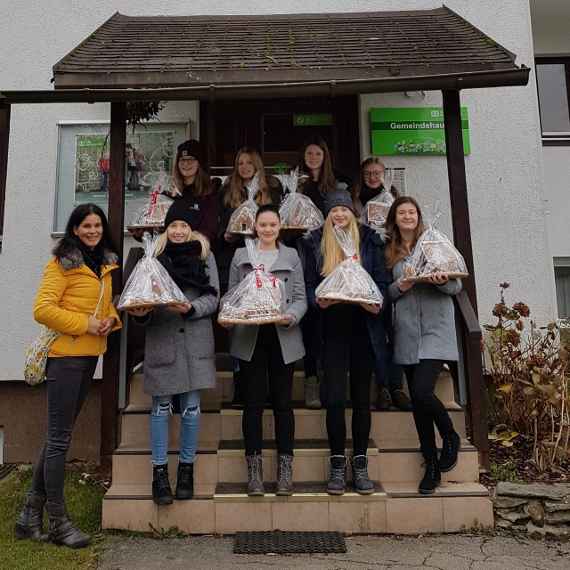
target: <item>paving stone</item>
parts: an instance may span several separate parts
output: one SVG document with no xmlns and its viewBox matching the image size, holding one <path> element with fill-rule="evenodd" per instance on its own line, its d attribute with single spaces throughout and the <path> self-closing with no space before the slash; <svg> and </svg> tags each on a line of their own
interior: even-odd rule
<svg viewBox="0 0 570 570">
<path fill-rule="evenodd" d="M 570 497 L 570 484 L 549 484 L 543 483 L 521 484 L 506 482 L 499 482 L 497 486 L 496 493 L 497 497 L 506 496 L 524 498 L 541 498 L 553 501 L 563 501 L 566 497 Z"/>
<path fill-rule="evenodd" d="M 547 513 L 545 517 L 545 522 L 549 524 L 553 524 L 570 523 L 570 511 L 562 511 L 558 512 Z"/>
<path fill-rule="evenodd" d="M 545 501 L 544 506 L 547 513 L 557 512 L 562 511 L 570 511 L 570 502 L 555 502 Z"/>
<path fill-rule="evenodd" d="M 541 502 L 537 500 L 533 500 L 528 503 L 525 507 L 525 514 L 529 515 L 535 525 L 542 526 L 544 522 L 545 513 L 544 508 Z"/>
<path fill-rule="evenodd" d="M 551 525 L 537 526 L 530 522 L 527 525 L 527 531 L 530 537 L 539 539 L 540 538 L 552 538 L 560 540 L 566 540 L 570 539 L 570 526 L 566 525 L 558 526 Z"/>
<path fill-rule="evenodd" d="M 528 502 L 526 499 L 507 497 L 496 497 L 492 499 L 494 504 L 495 508 L 504 509 L 513 509 L 524 505 Z"/>
</svg>

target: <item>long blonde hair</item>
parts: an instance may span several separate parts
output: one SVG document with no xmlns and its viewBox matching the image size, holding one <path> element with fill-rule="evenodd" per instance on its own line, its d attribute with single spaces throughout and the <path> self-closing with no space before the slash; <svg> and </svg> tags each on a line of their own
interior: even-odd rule
<svg viewBox="0 0 570 570">
<path fill-rule="evenodd" d="M 210 252 L 210 243 L 207 237 L 198 231 L 193 231 L 190 227 L 190 231 L 185 241 L 186 242 L 196 241 L 200 243 L 201 249 L 200 259 L 206 260 Z M 167 231 L 165 230 L 158 238 L 156 246 L 155 255 L 157 256 L 163 253 L 168 242 Z"/>
<path fill-rule="evenodd" d="M 223 203 L 226 207 L 236 208 L 242 204 L 247 198 L 247 194 L 245 188 L 245 181 L 239 174 L 239 161 L 242 155 L 246 154 L 250 156 L 257 175 L 259 179 L 259 189 L 255 197 L 255 201 L 259 205 L 271 204 L 271 197 L 269 191 L 269 186 L 260 154 L 254 149 L 250 147 L 243 147 L 238 150 L 235 158 L 233 171 L 229 178 L 224 190 Z"/>
<path fill-rule="evenodd" d="M 328 276 L 346 257 L 335 235 L 332 217 L 329 213 L 325 221 L 321 243 L 321 251 L 323 259 L 323 266 L 321 272 L 321 276 Z M 349 235 L 353 241 L 358 259 L 360 259 L 360 235 L 358 223 L 353 213 L 351 211 L 351 218 L 348 226 L 345 230 Z"/>
</svg>

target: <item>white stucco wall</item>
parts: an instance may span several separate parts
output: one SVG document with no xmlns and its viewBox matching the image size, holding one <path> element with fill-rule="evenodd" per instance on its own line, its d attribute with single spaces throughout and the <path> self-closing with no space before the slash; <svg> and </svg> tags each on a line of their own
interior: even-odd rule
<svg viewBox="0 0 570 570">
<path fill-rule="evenodd" d="M 545 193 L 547 200 L 547 225 L 552 257 L 570 257 L 570 142 L 568 146 L 546 146 L 542 149 L 544 169 Z M 535 55 L 555 55 L 570 56 L 570 2 L 558 0 L 546 2 L 539 0 L 532 0 L 532 25 Z"/>
<path fill-rule="evenodd" d="M 552 272 L 544 219 L 544 202 L 540 157 L 539 126 L 533 77 L 530 87 L 474 91 L 463 94 L 463 101 L 470 109 L 472 153 L 467 162 L 471 214 L 481 320 L 485 321 L 495 300 L 497 282 L 505 279 L 511 281 L 513 297 L 529 302 L 540 320 L 553 316 L 555 303 Z M 57 142 L 57 122 L 61 120 L 108 119 L 108 105 L 38 105 L 13 108 L 9 159 L 4 240 L 0 261 L 2 303 L 0 309 L 0 380 L 20 379 L 23 350 L 36 331 L 31 315 L 31 305 L 40 276 L 53 242 L 50 237 L 55 189 Z M 160 1 L 148 0 L 144 3 L 127 0 L 21 2 L 17 0 L 2 0 L 3 13 L 11 16 L 0 20 L 0 88 L 5 89 L 50 89 L 51 67 L 115 11 L 131 15 L 176 14 L 210 14 L 365 11 L 433 8 L 441 6 L 441 0 L 344 0 L 264 0 L 238 4 L 229 0 Z M 528 3 L 521 0 L 477 0 L 447 0 L 446 4 L 518 55 L 518 62 L 532 66 L 532 46 Z M 436 197 L 448 203 L 447 173 L 444 158 L 407 158 L 388 160 L 389 164 L 407 166 L 408 190 L 426 202 Z M 407 99 L 400 94 L 362 96 L 361 133 L 363 156 L 368 154 L 368 107 L 372 105 L 417 106 L 440 103 L 440 93 L 428 93 L 424 102 Z M 166 118 L 193 115 L 192 105 L 169 103 Z"/>
</svg>

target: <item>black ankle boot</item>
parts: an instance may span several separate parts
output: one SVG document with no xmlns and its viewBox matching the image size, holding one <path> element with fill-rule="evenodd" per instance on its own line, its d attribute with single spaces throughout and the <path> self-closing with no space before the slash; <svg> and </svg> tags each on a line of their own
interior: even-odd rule
<svg viewBox="0 0 570 570">
<path fill-rule="evenodd" d="M 425 474 L 419 485 L 419 493 L 427 495 L 429 494 L 433 494 L 441 481 L 441 474 L 439 464 L 437 458 L 425 459 Z"/>
<path fill-rule="evenodd" d="M 30 492 L 26 498 L 23 508 L 20 513 L 16 522 L 15 529 L 15 537 L 18 539 L 28 539 L 40 541 L 46 541 L 47 535 L 43 533 L 43 511 L 46 500 L 46 496 L 37 495 Z"/>
<path fill-rule="evenodd" d="M 458 459 L 458 453 L 461 441 L 459 435 L 455 432 L 452 433 L 443 437 L 442 451 L 439 462 L 440 470 L 442 472 L 447 472 L 452 470 L 456 466 Z"/>
<path fill-rule="evenodd" d="M 374 484 L 370 479 L 368 473 L 368 458 L 364 455 L 358 455 L 353 457 L 352 466 L 352 474 L 354 490 L 360 494 L 370 494 L 374 493 Z"/>
<path fill-rule="evenodd" d="M 177 500 L 188 500 L 193 498 L 194 466 L 192 463 L 184 463 L 180 462 L 178 465 L 176 489 L 175 494 Z"/>
<path fill-rule="evenodd" d="M 54 544 L 66 546 L 70 548 L 82 548 L 87 546 L 90 542 L 90 536 L 84 533 L 74 526 L 69 519 L 63 502 L 57 502 L 47 501 L 45 506 L 48 514 L 49 523 L 48 540 Z"/>
<path fill-rule="evenodd" d="M 156 505 L 169 505 L 173 503 L 173 498 L 168 476 L 168 467 L 166 463 L 165 465 L 159 465 L 153 466 L 152 497 Z"/>
<path fill-rule="evenodd" d="M 346 487 L 346 456 L 334 455 L 330 457 L 330 468 L 329 479 L 327 485 L 327 493 L 334 495 L 340 495 L 344 494 Z"/>
</svg>

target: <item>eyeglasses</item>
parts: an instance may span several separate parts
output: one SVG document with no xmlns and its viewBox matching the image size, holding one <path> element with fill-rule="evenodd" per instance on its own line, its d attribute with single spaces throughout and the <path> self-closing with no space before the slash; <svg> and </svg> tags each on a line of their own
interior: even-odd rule
<svg viewBox="0 0 570 570">
<path fill-rule="evenodd" d="M 363 173 L 364 177 L 369 178 L 380 178 L 384 175 L 384 171 L 383 170 L 373 171 L 369 171 L 365 170 Z"/>
</svg>

